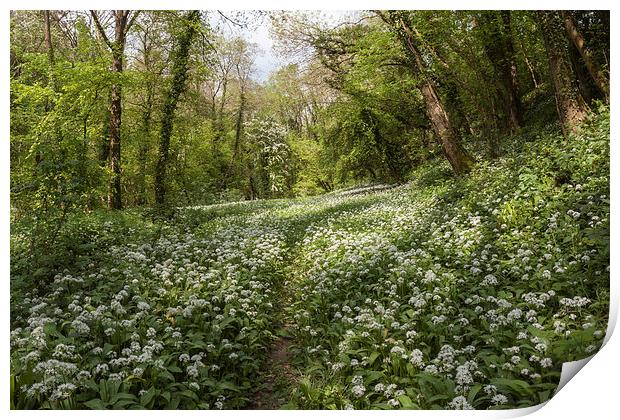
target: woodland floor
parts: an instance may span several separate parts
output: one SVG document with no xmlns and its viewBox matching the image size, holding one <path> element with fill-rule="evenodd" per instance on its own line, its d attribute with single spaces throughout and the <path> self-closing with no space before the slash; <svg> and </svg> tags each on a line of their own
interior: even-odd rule
<svg viewBox="0 0 620 420">
<path fill-rule="evenodd" d="M 586 136 L 574 139 L 569 146 L 559 135 L 523 144 L 523 150 L 474 171 L 468 177 L 454 178 L 447 168 L 430 164 L 419 169 L 406 186 L 366 185 L 314 197 L 231 203 L 181 208 L 173 220 L 159 225 L 137 211 L 95 214 L 74 220 L 66 229 L 72 264 L 55 276 L 46 293 L 34 294 L 29 273 L 17 275 L 28 260 L 28 243 L 17 229 L 12 238 L 11 402 L 15 408 L 278 409 L 434 409 L 459 408 L 494 409 L 528 407 L 548 400 L 556 390 L 563 362 L 582 359 L 594 353 L 602 343 L 609 311 L 609 211 L 608 118 L 601 118 Z M 571 180 L 560 184 L 548 168 L 562 163 Z"/>
</svg>

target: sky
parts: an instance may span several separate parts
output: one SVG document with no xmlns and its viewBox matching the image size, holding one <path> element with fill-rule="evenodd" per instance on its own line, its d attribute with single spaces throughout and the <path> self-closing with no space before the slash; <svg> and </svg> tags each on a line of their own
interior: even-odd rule
<svg viewBox="0 0 620 420">
<path fill-rule="evenodd" d="M 252 19 L 246 28 L 240 29 L 229 23 L 223 22 L 223 29 L 227 35 L 239 35 L 248 41 L 257 44 L 260 50 L 255 61 L 255 68 L 252 77 L 255 81 L 260 82 L 266 81 L 271 73 L 288 63 L 284 58 L 278 57 L 273 48 L 274 42 L 269 33 L 271 25 L 268 17 Z M 347 16 L 355 12 L 349 11 L 323 11 L 322 13 L 329 22 L 336 24 L 341 21 Z"/>
<path fill-rule="evenodd" d="M 255 71 L 253 76 L 256 81 L 263 82 L 268 78 L 269 74 L 285 63 L 274 54 L 273 47 L 273 41 L 269 34 L 270 23 L 268 19 L 264 19 L 264 24 L 259 26 L 253 30 L 249 29 L 243 30 L 242 35 L 248 41 L 258 44 L 260 51 L 255 62 Z"/>
</svg>

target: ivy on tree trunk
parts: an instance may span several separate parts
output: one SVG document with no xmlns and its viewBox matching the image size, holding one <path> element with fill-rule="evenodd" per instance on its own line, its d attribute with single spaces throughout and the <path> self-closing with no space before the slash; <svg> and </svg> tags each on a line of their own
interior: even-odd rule
<svg viewBox="0 0 620 420">
<path fill-rule="evenodd" d="M 177 41 L 177 45 L 173 57 L 172 82 L 170 87 L 165 96 L 162 113 L 162 117 L 160 133 L 160 142 L 158 159 L 155 170 L 155 200 L 156 204 L 161 206 L 165 204 L 166 190 L 166 173 L 169 157 L 170 139 L 172 134 L 174 119 L 174 115 L 180 95 L 185 90 L 188 70 L 188 66 L 191 44 L 198 30 L 198 25 L 200 21 L 200 12 L 197 10 L 188 11 L 184 18 L 185 26 Z"/>
</svg>

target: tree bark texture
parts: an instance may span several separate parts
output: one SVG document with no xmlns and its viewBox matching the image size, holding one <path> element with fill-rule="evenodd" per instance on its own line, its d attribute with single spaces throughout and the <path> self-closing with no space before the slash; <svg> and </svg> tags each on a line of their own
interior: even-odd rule
<svg viewBox="0 0 620 420">
<path fill-rule="evenodd" d="M 493 67 L 495 80 L 498 87 L 498 97 L 503 114 L 499 124 L 503 131 L 514 131 L 522 125 L 522 108 L 518 90 L 517 70 L 511 32 L 510 12 L 485 11 L 480 14 L 480 25 L 483 32 L 483 48 Z"/>
<path fill-rule="evenodd" d="M 568 42 L 563 27 L 563 23 L 558 11 L 539 11 L 537 15 L 548 58 L 550 76 L 553 83 L 557 110 L 562 130 L 565 135 L 575 131 L 580 122 L 584 119 L 587 113 L 587 108 L 579 92 L 577 82 L 571 66 L 568 50 Z"/>
<path fill-rule="evenodd" d="M 101 24 L 95 11 L 90 12 L 101 37 L 111 50 L 112 56 L 112 61 L 111 72 L 115 74 L 115 79 L 111 87 L 109 110 L 110 116 L 108 128 L 109 138 L 109 151 L 108 155 L 110 168 L 112 175 L 108 196 L 108 206 L 112 209 L 122 209 L 121 172 L 121 133 L 122 111 L 122 94 L 120 81 L 118 79 L 123 70 L 123 59 L 127 33 L 138 12 L 134 12 L 133 19 L 129 20 L 130 10 L 114 10 L 113 13 L 115 25 L 114 40 L 112 41 L 108 38 Z"/>
</svg>

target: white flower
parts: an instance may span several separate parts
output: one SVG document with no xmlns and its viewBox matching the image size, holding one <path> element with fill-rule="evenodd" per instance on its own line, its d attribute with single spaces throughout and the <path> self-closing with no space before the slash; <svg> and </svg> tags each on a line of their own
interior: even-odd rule
<svg viewBox="0 0 620 420">
<path fill-rule="evenodd" d="M 496 405 L 500 405 L 505 404 L 508 402 L 508 398 L 505 395 L 501 394 L 495 394 L 491 400 L 492 403 Z"/>
<path fill-rule="evenodd" d="M 470 372 L 468 363 L 457 367 L 456 371 L 456 375 L 455 377 L 457 384 L 462 385 L 467 385 L 471 383 L 473 383 L 473 378 Z"/>
<path fill-rule="evenodd" d="M 492 395 L 496 394 L 497 390 L 496 386 L 495 385 L 487 384 L 489 385 L 485 385 L 483 389 L 486 394 L 488 395 Z"/>
<path fill-rule="evenodd" d="M 489 285 L 495 285 L 498 283 L 497 279 L 494 275 L 490 274 L 487 274 L 484 279 L 481 283 L 481 284 L 486 286 Z"/>
<path fill-rule="evenodd" d="M 366 388 L 362 385 L 355 385 L 352 389 L 352 393 L 355 397 L 359 398 L 363 396 L 366 390 Z"/>
<path fill-rule="evenodd" d="M 90 333 L 90 328 L 88 325 L 81 321 L 77 319 L 76 319 L 72 321 L 71 326 L 75 329 L 77 333 L 82 335 L 86 335 Z"/>
<path fill-rule="evenodd" d="M 139 301 L 137 305 L 137 309 L 140 311 L 145 311 L 149 309 L 150 309 L 150 305 L 147 303 L 143 301 Z"/>
<path fill-rule="evenodd" d="M 549 358 L 545 358 L 540 360 L 540 364 L 543 368 L 547 368 L 552 366 L 553 364 L 552 360 Z"/>
<path fill-rule="evenodd" d="M 414 366 L 418 366 L 419 367 L 423 366 L 423 355 L 422 351 L 418 349 L 414 349 L 411 353 L 409 359 L 409 360 Z"/>
<path fill-rule="evenodd" d="M 456 396 L 452 401 L 448 403 L 447 408 L 457 410 L 471 410 L 474 408 L 467 401 L 467 399 L 463 396 Z"/>
</svg>

